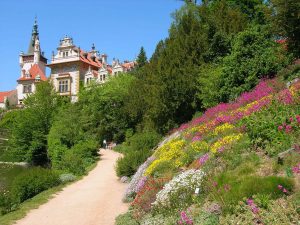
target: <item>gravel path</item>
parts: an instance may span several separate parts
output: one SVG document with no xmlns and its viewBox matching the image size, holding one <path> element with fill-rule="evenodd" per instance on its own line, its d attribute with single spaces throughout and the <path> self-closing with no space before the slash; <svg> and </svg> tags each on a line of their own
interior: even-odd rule
<svg viewBox="0 0 300 225">
<path fill-rule="evenodd" d="M 27 216 L 16 223 L 18 225 L 113 225 L 115 217 L 128 209 L 128 205 L 123 203 L 121 199 L 127 185 L 120 182 L 115 174 L 114 166 L 116 161 L 120 154 L 109 150 L 101 150 L 101 158 L 96 167 L 85 177 L 81 180 L 68 186 L 65 188 L 46 203 L 38 208 L 31 211 L 27 214 Z"/>
</svg>

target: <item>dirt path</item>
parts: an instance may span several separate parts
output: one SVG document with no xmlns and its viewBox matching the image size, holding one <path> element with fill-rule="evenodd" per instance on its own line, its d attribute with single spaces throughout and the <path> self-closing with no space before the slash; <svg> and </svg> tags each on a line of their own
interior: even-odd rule
<svg viewBox="0 0 300 225">
<path fill-rule="evenodd" d="M 110 150 L 101 150 L 101 158 L 96 167 L 85 177 L 81 180 L 64 188 L 62 192 L 58 193 L 55 197 L 45 204 L 29 212 L 27 216 L 16 223 L 18 225 L 113 225 L 116 216 L 126 211 L 128 207 L 127 204 L 122 203 L 121 199 L 127 185 L 120 182 L 115 174 L 114 166 L 116 159 L 121 155 Z"/>
</svg>

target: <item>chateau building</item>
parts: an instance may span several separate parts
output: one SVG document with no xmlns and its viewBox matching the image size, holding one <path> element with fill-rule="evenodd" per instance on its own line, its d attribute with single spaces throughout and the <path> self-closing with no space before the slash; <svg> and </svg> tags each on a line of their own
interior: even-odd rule
<svg viewBox="0 0 300 225">
<path fill-rule="evenodd" d="M 71 37 L 65 36 L 60 42 L 56 54 L 52 53 L 51 63 L 46 66 L 51 67 L 51 73 L 50 77 L 57 92 L 64 96 L 70 96 L 72 102 L 76 102 L 78 97 L 79 90 L 82 85 L 87 86 L 92 82 L 99 83 L 103 83 L 111 76 L 113 76 L 123 72 L 127 72 L 133 69 L 136 63 L 127 61 L 122 64 L 120 64 L 118 60 L 114 60 L 112 66 L 107 63 L 107 54 L 100 54 L 95 48 L 94 43 L 90 51 L 84 51 L 79 47 L 75 46 Z"/>
<path fill-rule="evenodd" d="M 0 92 L 0 108 L 5 109 L 8 107 L 6 106 L 16 106 L 18 101 L 17 95 L 17 91 L 16 90 L 12 90 L 10 91 Z"/>
<path fill-rule="evenodd" d="M 45 71 L 47 60 L 44 56 L 44 52 L 41 52 L 39 38 L 38 28 L 37 21 L 35 20 L 30 41 L 29 46 L 27 53 L 21 52 L 19 58 L 19 62 L 21 70 L 20 78 L 17 81 L 17 86 L 18 104 L 21 105 L 23 104 L 23 100 L 27 97 L 27 95 L 35 91 L 35 87 L 37 82 L 48 80 L 45 75 Z"/>
<path fill-rule="evenodd" d="M 105 82 L 112 76 L 131 71 L 137 63 L 126 61 L 122 63 L 114 59 L 111 65 L 107 62 L 107 54 L 100 54 L 95 48 L 94 43 L 90 51 L 84 51 L 73 43 L 73 38 L 66 36 L 60 40 L 56 53 L 52 52 L 51 62 L 47 65 L 47 60 L 41 50 L 40 45 L 37 21 L 35 20 L 27 53 L 21 52 L 19 60 L 21 71 L 20 77 L 17 81 L 17 88 L 18 104 L 22 105 L 25 98 L 31 93 L 35 92 L 37 82 L 48 80 L 47 79 L 45 71 L 46 66 L 50 67 L 51 73 L 49 78 L 52 82 L 55 89 L 61 96 L 69 96 L 72 102 L 76 102 L 78 98 L 79 89 L 90 84 L 92 82 L 98 83 L 100 84 Z"/>
</svg>

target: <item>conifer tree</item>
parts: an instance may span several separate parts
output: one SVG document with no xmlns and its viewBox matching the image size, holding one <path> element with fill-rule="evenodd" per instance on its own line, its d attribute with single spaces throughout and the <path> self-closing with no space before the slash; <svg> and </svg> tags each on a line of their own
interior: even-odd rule
<svg viewBox="0 0 300 225">
<path fill-rule="evenodd" d="M 137 59 L 138 68 L 140 68 L 144 66 L 147 62 L 147 58 L 146 53 L 143 46 L 142 48 L 141 46 L 140 52 Z"/>
</svg>

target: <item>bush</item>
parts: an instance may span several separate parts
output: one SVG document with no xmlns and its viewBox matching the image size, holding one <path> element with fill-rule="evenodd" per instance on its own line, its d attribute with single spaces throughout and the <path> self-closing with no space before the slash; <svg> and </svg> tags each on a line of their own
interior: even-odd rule
<svg viewBox="0 0 300 225">
<path fill-rule="evenodd" d="M 63 171 L 77 175 L 81 175 L 85 173 L 87 167 L 94 163 L 97 155 L 98 147 L 98 143 L 91 139 L 79 142 L 69 149 L 66 146 L 57 144 L 52 146 L 52 152 L 51 157 L 52 163 L 52 167 Z"/>
<path fill-rule="evenodd" d="M 74 181 L 76 178 L 76 176 L 72 174 L 61 174 L 59 178 L 62 183 L 65 183 Z"/>
<path fill-rule="evenodd" d="M 74 152 L 70 150 L 68 150 L 63 156 L 59 167 L 56 169 L 58 169 L 71 173 L 78 175 L 83 175 L 85 172 L 84 160 L 79 155 Z"/>
<path fill-rule="evenodd" d="M 116 170 L 119 177 L 124 176 L 132 176 L 137 170 L 140 165 L 152 154 L 151 150 L 156 146 L 160 139 L 160 135 L 153 131 L 146 131 L 148 132 L 137 133 L 127 138 L 126 142 L 121 145 L 118 150 L 124 154 L 124 157 L 118 159 L 117 164 Z"/>
<path fill-rule="evenodd" d="M 0 192 L 0 215 L 2 215 L 10 212 L 14 210 L 18 207 L 18 204 L 13 197 L 8 191 L 4 191 Z"/>
<path fill-rule="evenodd" d="M 295 65 L 291 65 L 283 69 L 278 72 L 278 76 L 283 78 L 285 80 L 290 81 L 296 78 L 299 78 L 300 76 L 300 64 L 293 64 Z"/>
<path fill-rule="evenodd" d="M 122 214 L 118 216 L 115 220 L 115 225 L 138 225 L 139 223 L 132 217 L 131 212 L 127 212 L 127 213 Z"/>
<path fill-rule="evenodd" d="M 232 215 L 229 214 L 225 216 L 220 217 L 220 224 L 224 225 L 231 224 L 253 224 L 253 221 L 259 221 L 260 224 L 296 224 L 300 220 L 300 216 L 295 206 L 289 201 L 283 198 L 273 201 L 271 201 L 268 209 L 258 208 L 259 216 L 251 211 L 251 209 L 246 203 L 242 203 L 236 207 Z M 257 224 L 259 223 L 254 223 Z"/>
<path fill-rule="evenodd" d="M 59 184 L 60 182 L 58 174 L 50 170 L 41 168 L 32 168 L 16 177 L 12 185 L 11 190 L 11 195 L 15 198 L 18 203 L 20 203 L 28 199 L 33 197 L 43 191 L 55 186 Z"/>
<path fill-rule="evenodd" d="M 240 124 L 246 126 L 248 135 L 254 145 L 265 148 L 266 152 L 271 156 L 273 156 L 280 152 L 287 150 L 291 145 L 299 132 L 299 128 L 295 116 L 300 113 L 300 105 L 298 104 L 289 105 L 283 104 L 275 100 L 272 105 L 267 108 L 255 113 L 248 117 L 246 117 L 240 121 Z M 282 132 L 278 127 L 283 124 L 291 125 L 293 130 L 290 132 L 286 132 L 284 126 Z M 295 122 L 290 122 L 290 116 L 294 121 Z"/>
<path fill-rule="evenodd" d="M 138 168 L 151 154 L 151 152 L 149 151 L 129 151 L 122 157 L 117 160 L 117 165 L 116 170 L 117 174 L 119 177 L 126 176 L 132 176 L 136 172 Z"/>
<path fill-rule="evenodd" d="M 255 195 L 268 195 L 272 199 L 276 199 L 285 195 L 278 187 L 278 185 L 282 185 L 289 193 L 293 190 L 294 184 L 292 179 L 287 178 L 283 177 L 271 176 L 264 177 L 254 176 L 237 176 L 230 172 L 221 174 L 217 180 L 217 185 L 211 189 L 211 196 L 217 201 L 222 204 L 224 208 L 224 212 L 232 212 L 232 210 L 236 205 L 240 201 L 244 198 L 251 198 Z M 227 190 L 223 190 L 224 186 L 228 186 Z"/>
</svg>

